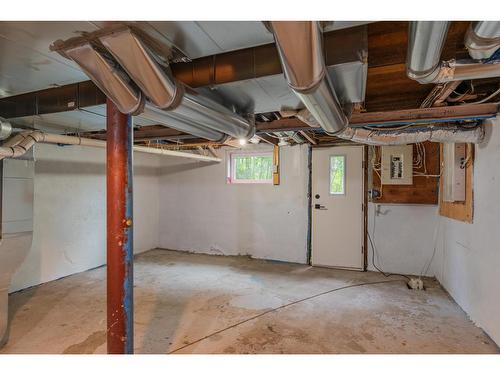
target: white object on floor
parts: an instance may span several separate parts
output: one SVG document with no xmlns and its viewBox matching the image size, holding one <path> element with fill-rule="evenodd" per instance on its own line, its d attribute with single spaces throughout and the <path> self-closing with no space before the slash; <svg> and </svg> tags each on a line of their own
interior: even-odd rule
<svg viewBox="0 0 500 375">
<path fill-rule="evenodd" d="M 418 290 L 422 290 L 424 289 L 423 282 L 420 278 L 411 278 L 409 282 L 408 283 L 409 288 L 411 289 Z"/>
</svg>

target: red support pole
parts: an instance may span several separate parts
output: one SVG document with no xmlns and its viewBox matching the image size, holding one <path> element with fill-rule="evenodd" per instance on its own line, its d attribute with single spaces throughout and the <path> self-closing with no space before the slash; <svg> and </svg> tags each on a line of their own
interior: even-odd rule
<svg viewBox="0 0 500 375">
<path fill-rule="evenodd" d="M 132 207 L 132 177 L 132 121 L 130 116 L 120 113 L 114 103 L 107 99 L 107 242 L 107 346 L 109 354 L 133 354 L 133 235 L 132 224 L 133 220 Z"/>
</svg>

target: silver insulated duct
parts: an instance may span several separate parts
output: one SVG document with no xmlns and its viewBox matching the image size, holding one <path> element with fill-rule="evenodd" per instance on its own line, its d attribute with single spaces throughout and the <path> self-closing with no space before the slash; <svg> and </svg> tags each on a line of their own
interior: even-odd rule
<svg viewBox="0 0 500 375">
<path fill-rule="evenodd" d="M 470 143 L 479 144 L 483 142 L 485 135 L 485 129 L 483 124 L 468 127 L 460 126 L 453 124 L 443 124 L 439 125 L 424 125 L 404 126 L 403 128 L 395 129 L 352 127 L 347 127 L 342 131 L 334 135 L 341 139 L 348 140 L 353 142 L 371 145 L 397 145 L 418 143 L 428 141 L 446 143 Z M 297 112 L 296 116 L 302 121 L 312 127 L 317 127 L 318 125 L 307 109 Z"/>
<path fill-rule="evenodd" d="M 481 21 L 479 22 L 472 22 L 465 37 L 465 45 L 469 51 L 469 55 L 474 59 L 479 60 L 490 58 L 500 47 L 500 21 Z"/>
<path fill-rule="evenodd" d="M 103 92 L 117 105 L 121 112 L 140 116 L 198 137 L 221 142 L 228 136 L 247 139 L 253 136 L 255 129 L 254 124 L 217 102 L 185 86 L 173 77 L 167 64 L 140 38 L 128 28 L 106 33 L 100 32 L 95 35 L 88 35 L 83 39 L 56 42 L 50 47 L 76 62 Z"/>
<path fill-rule="evenodd" d="M 495 77 L 500 75 L 500 64 L 498 59 L 490 61 L 462 60 L 457 60 L 441 61 L 441 53 L 445 43 L 449 24 L 447 21 L 412 21 L 409 26 L 408 46 L 407 57 L 407 76 L 423 84 L 432 83 L 443 83 L 453 81 L 457 81 Z M 490 57 L 500 45 L 500 38 L 488 39 L 488 51 L 492 51 Z M 478 56 L 474 49 L 477 43 L 469 48 L 472 57 Z M 470 31 L 468 35 L 470 36 L 475 31 Z M 494 29 L 492 26 L 487 30 Z M 466 46 L 468 42 L 466 37 Z"/>
<path fill-rule="evenodd" d="M 335 133 L 342 131 L 348 124 L 348 120 L 342 109 L 327 71 L 323 54 L 322 33 L 318 22 L 304 21 L 275 21 L 267 23 L 274 36 L 285 77 L 289 86 L 326 132 Z"/>
<path fill-rule="evenodd" d="M 446 38 L 449 26 L 449 22 L 445 21 L 420 21 L 416 22 L 410 22 L 408 38 L 407 65 L 407 76 L 422 83 L 428 83 L 433 81 L 439 73 L 441 54 Z"/>
</svg>

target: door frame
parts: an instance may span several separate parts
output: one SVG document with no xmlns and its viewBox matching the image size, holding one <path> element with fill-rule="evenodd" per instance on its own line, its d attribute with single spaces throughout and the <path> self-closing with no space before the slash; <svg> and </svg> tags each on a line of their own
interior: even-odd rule
<svg viewBox="0 0 500 375">
<path fill-rule="evenodd" d="M 363 264 L 362 271 L 366 272 L 368 264 L 367 238 L 368 220 L 368 148 L 365 144 L 341 143 L 337 143 L 335 144 L 310 145 L 308 151 L 308 185 L 307 194 L 308 208 L 307 212 L 308 216 L 307 241 L 307 264 L 312 266 L 312 150 L 318 148 L 328 148 L 344 146 L 363 147 L 363 161 L 362 165 L 363 171 L 363 201 L 362 205 L 363 215 L 363 237 L 362 242 Z"/>
</svg>

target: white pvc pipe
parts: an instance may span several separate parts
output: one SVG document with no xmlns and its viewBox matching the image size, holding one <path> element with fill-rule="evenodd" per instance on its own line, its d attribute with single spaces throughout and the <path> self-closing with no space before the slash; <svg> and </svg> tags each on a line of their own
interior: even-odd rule
<svg viewBox="0 0 500 375">
<path fill-rule="evenodd" d="M 102 148 L 106 148 L 106 141 L 101 140 L 78 137 L 47 133 L 39 131 L 27 131 L 19 134 L 7 141 L 5 146 L 0 147 L 0 159 L 7 157 L 19 157 L 28 151 L 36 143 L 78 145 L 82 146 Z M 215 157 L 202 155 L 186 152 L 177 151 L 141 146 L 134 146 L 132 150 L 139 152 L 167 156 L 182 157 L 207 162 L 221 162 L 222 159 Z"/>
</svg>

